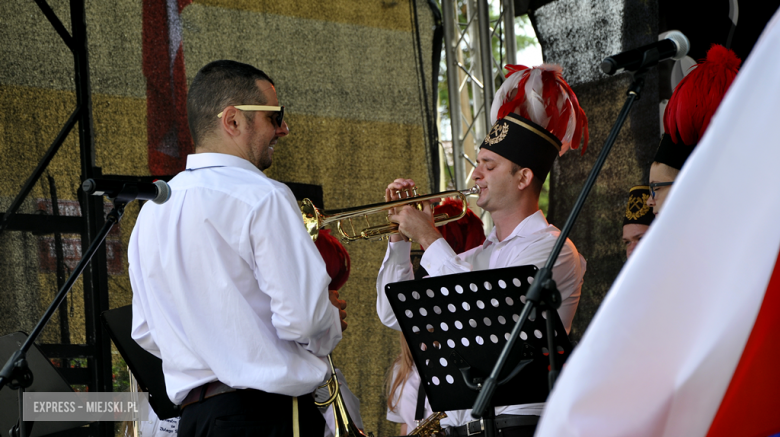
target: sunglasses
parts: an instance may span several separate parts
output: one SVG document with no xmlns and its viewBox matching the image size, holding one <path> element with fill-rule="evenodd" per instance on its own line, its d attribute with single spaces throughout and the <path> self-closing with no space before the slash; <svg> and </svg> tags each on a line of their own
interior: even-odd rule
<svg viewBox="0 0 780 437">
<path fill-rule="evenodd" d="M 244 111 L 273 111 L 275 114 L 274 119 L 276 122 L 278 127 L 282 126 L 284 114 L 284 106 L 272 106 L 250 105 L 236 105 L 235 108 Z M 220 112 L 216 117 L 221 118 L 224 112 Z"/>
<path fill-rule="evenodd" d="M 651 195 L 651 196 L 654 200 L 656 193 L 655 189 L 659 187 L 669 186 L 673 184 L 673 180 L 672 182 L 667 182 L 651 183 L 649 184 L 649 188 Z"/>
</svg>

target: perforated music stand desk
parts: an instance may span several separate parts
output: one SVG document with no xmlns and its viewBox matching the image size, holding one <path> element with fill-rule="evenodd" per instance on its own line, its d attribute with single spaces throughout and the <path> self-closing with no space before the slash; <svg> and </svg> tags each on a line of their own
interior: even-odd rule
<svg viewBox="0 0 780 437">
<path fill-rule="evenodd" d="M 526 293 L 537 271 L 536 266 L 522 266 L 434 277 L 385 285 L 385 292 L 405 337 L 422 380 L 433 411 L 445 411 L 471 409 L 479 392 L 466 385 L 461 367 L 470 367 L 470 378 L 486 379 L 490 374 L 524 306 Z M 521 360 L 532 360 L 514 378 L 497 388 L 491 406 L 500 406 L 544 402 L 548 394 L 548 367 L 546 323 L 547 311 L 534 309 L 527 321 L 498 381 L 509 375 Z M 555 343 L 559 359 L 563 363 L 571 352 L 572 347 L 557 312 L 551 310 L 555 331 Z"/>
</svg>

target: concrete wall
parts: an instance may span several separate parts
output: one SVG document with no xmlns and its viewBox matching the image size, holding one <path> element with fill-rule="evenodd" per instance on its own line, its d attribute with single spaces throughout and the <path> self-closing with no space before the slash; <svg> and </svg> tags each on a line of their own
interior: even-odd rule
<svg viewBox="0 0 780 437">
<path fill-rule="evenodd" d="M 204 0 L 185 6 L 180 15 L 185 78 L 188 83 L 202 65 L 216 59 L 232 59 L 253 64 L 274 78 L 292 134 L 280 142 L 269 175 L 277 180 L 322 185 L 326 208 L 353 206 L 381 201 L 387 182 L 402 175 L 415 178 L 424 192 L 429 191 L 429 166 L 424 137 L 418 74 L 415 62 L 410 1 L 234 1 Z M 34 2 L 0 2 L 0 157 L 0 209 L 4 212 L 75 106 L 72 56 Z M 86 5 L 95 134 L 96 162 L 104 174 L 151 175 L 149 129 L 161 121 L 149 118 L 147 78 L 144 68 L 144 20 L 150 20 L 149 8 L 160 0 L 109 2 L 89 0 Z M 375 276 L 384 253 L 383 243 L 356 243 L 348 246 L 354 270 L 341 295 L 349 302 L 349 329 L 333 357 L 348 379 L 351 390 L 360 397 L 366 429 L 382 435 L 396 435 L 399 429 L 385 420 L 383 381 L 386 370 L 397 351 L 397 335 L 380 324 L 375 315 Z M 32 326 L 57 288 L 55 275 L 46 265 L 47 237 L 7 230 L 0 238 L 0 335 Z M 22 212 L 45 211 L 50 190 L 46 175 L 55 179 L 61 208 L 78 214 L 76 191 L 81 184 L 77 134 L 74 130 L 29 197 Z M 112 308 L 130 304 L 132 293 L 126 271 L 126 247 L 139 207 L 132 203 L 117 232 L 109 256 L 121 266 L 110 275 L 109 292 Z M 75 343 L 85 342 L 83 300 L 78 284 L 72 295 L 71 340 Z M 426 2 L 418 2 L 423 59 L 430 64 L 431 14 Z M 70 29 L 68 0 L 48 1 L 65 26 Z M 42 341 L 53 343 L 60 339 L 57 319 L 50 323 Z M 66 263 L 77 262 L 79 253 L 66 254 Z M 78 242 L 78 235 L 65 235 L 66 239 Z M 426 82 L 430 76 L 430 65 L 426 65 Z"/>
<path fill-rule="evenodd" d="M 604 74 L 598 69 L 602 59 L 610 55 L 657 41 L 657 1 L 628 1 L 596 0 L 585 2 L 574 0 L 557 0 L 534 11 L 533 18 L 545 61 L 563 65 L 564 76 L 572 87 L 589 119 L 590 143 L 584 155 L 570 152 L 556 162 L 551 180 L 549 220 L 558 227 L 563 226 L 623 105 L 631 78 L 625 74 L 611 77 Z M 570 238 L 588 262 L 580 304 L 572 328 L 572 340 L 579 340 L 625 261 L 625 250 L 621 241 L 623 216 L 629 188 L 647 181 L 648 172 L 659 140 L 658 75 L 655 69 L 648 74 L 641 98 L 633 107 L 571 233 Z"/>
</svg>

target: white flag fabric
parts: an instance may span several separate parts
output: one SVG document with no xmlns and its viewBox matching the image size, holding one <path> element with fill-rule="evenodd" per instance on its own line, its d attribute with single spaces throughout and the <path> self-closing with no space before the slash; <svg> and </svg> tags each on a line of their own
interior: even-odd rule
<svg viewBox="0 0 780 437">
<path fill-rule="evenodd" d="M 780 245 L 780 47 L 780 11 L 773 17 L 726 95 L 709 128 L 677 178 L 662 211 L 614 283 L 569 361 L 551 394 L 536 435 L 543 437 L 586 436 L 767 436 L 780 431 L 780 277 L 780 269 L 776 269 Z"/>
</svg>

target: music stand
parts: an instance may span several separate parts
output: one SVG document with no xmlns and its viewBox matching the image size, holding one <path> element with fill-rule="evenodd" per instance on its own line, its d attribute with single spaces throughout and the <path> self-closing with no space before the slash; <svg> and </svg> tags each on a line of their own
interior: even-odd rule
<svg viewBox="0 0 780 437">
<path fill-rule="evenodd" d="M 10 429 L 17 426 L 21 418 L 19 404 L 19 399 L 24 391 L 29 392 L 72 392 L 73 390 L 49 360 L 42 353 L 34 343 L 27 353 L 26 358 L 28 366 L 35 376 L 31 386 L 24 389 L 20 388 L 18 393 L 11 390 L 0 390 L 0 436 L 6 436 L 11 434 Z M 58 422 L 52 421 L 39 421 L 37 422 L 25 422 L 27 435 L 31 437 L 43 436 L 57 432 L 80 427 L 92 422 L 62 421 Z M 17 332 L 0 337 L 0 358 L 11 357 L 27 339 L 28 335 L 22 332 Z"/>
<path fill-rule="evenodd" d="M 160 420 L 181 416 L 180 408 L 171 402 L 167 395 L 162 366 L 162 360 L 140 347 L 131 337 L 132 323 L 132 305 L 101 312 L 102 320 L 107 329 L 112 340 L 136 379 L 142 391 L 148 392 L 150 405 Z"/>
<path fill-rule="evenodd" d="M 478 395 L 481 384 L 490 374 L 525 303 L 525 295 L 538 269 L 532 265 L 456 274 L 389 284 L 385 290 L 422 379 L 433 411 L 463 410 L 471 408 Z M 520 333 L 519 344 L 512 351 L 508 360 L 511 364 L 500 375 L 501 385 L 496 391 L 491 403 L 492 407 L 545 401 L 549 392 L 547 380 L 548 366 L 548 348 L 545 319 L 551 315 L 555 332 L 555 348 L 560 360 L 565 361 L 573 349 L 557 312 L 539 310 L 539 314 L 534 310 Z"/>
</svg>

